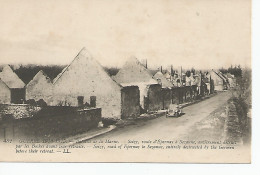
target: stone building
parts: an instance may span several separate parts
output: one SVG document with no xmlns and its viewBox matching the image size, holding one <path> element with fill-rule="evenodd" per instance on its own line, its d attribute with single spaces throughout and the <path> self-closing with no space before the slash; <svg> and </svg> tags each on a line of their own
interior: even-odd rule
<svg viewBox="0 0 260 175">
<path fill-rule="evenodd" d="M 210 75 L 212 82 L 213 80 L 214 86 L 214 90 L 218 91 L 222 91 L 226 89 L 226 86 L 225 79 L 222 78 L 216 71 L 212 69 L 208 74 L 207 76 L 209 77 Z"/>
<path fill-rule="evenodd" d="M 170 82 L 164 75 L 166 74 L 164 74 L 160 71 L 158 71 L 154 76 L 154 80 L 155 78 L 160 85 L 161 83 L 162 89 L 162 109 L 168 109 L 170 105 L 173 101 L 173 95 L 172 90 L 173 86 L 172 82 Z"/>
<path fill-rule="evenodd" d="M 27 84 L 25 88 L 26 90 L 26 100 L 34 99 L 36 101 L 42 99 L 48 104 L 52 102 L 52 91 L 53 85 L 51 80 L 42 70 L 38 72 L 31 81 Z"/>
<path fill-rule="evenodd" d="M 227 75 L 225 75 L 221 72 L 219 71 L 218 73 L 219 75 L 224 81 L 225 88 L 226 90 L 230 88 L 229 80 L 228 79 L 226 76 Z"/>
<path fill-rule="evenodd" d="M 0 79 L 0 104 L 10 104 L 11 102 L 11 91 L 7 85 Z"/>
<path fill-rule="evenodd" d="M 129 85 L 134 86 L 138 86 L 140 91 L 140 105 L 142 108 L 142 112 L 152 111 L 156 111 L 161 109 L 163 108 L 161 90 L 161 85 L 154 78 L 151 72 L 134 57 L 130 57 L 119 71 L 113 78 L 114 80 L 123 86 Z"/>
<path fill-rule="evenodd" d="M 227 73 L 226 76 L 228 79 L 228 83 L 229 81 L 230 88 L 234 88 L 236 85 L 236 80 L 235 76 L 229 73 Z"/>
<path fill-rule="evenodd" d="M 61 106 L 96 106 L 102 108 L 102 117 L 107 118 L 122 119 L 120 118 L 134 117 L 139 116 L 140 112 L 139 101 L 139 90 L 137 86 L 122 86 L 116 82 L 107 74 L 103 68 L 89 53 L 84 47 L 71 63 L 54 79 L 53 86 L 53 97 L 52 102 L 48 105 Z"/>
<path fill-rule="evenodd" d="M 0 98 L 1 96 L 0 103 L 3 104 L 9 104 L 14 103 L 16 104 L 23 103 L 25 99 L 25 85 L 23 81 L 16 75 L 9 65 L 6 65 L 0 73 Z"/>
</svg>

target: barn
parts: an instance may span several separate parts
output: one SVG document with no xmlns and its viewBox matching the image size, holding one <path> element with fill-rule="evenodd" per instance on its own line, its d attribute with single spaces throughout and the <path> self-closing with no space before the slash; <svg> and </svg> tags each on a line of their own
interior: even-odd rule
<svg viewBox="0 0 260 175">
<path fill-rule="evenodd" d="M 43 99 L 47 104 L 51 103 L 52 99 L 52 91 L 53 85 L 51 79 L 41 70 L 35 75 L 31 81 L 27 84 L 25 88 L 26 92 L 26 100 L 28 100 L 32 99 L 36 101 Z"/>
<path fill-rule="evenodd" d="M 154 78 L 150 71 L 143 65 L 133 56 L 128 59 L 124 65 L 119 71 L 113 78 L 115 81 L 124 86 L 129 85 L 134 86 L 138 86 L 140 91 L 140 105 L 142 108 L 142 112 L 152 111 L 156 111 L 161 109 L 163 108 L 161 90 L 161 86 Z"/>
<path fill-rule="evenodd" d="M 102 108 L 102 117 L 107 118 L 119 119 L 123 118 L 134 117 L 139 116 L 140 112 L 139 101 L 139 90 L 137 86 L 122 86 L 116 82 L 107 74 L 103 68 L 89 53 L 84 47 L 71 63 L 54 79 L 53 86 L 53 97 L 52 102 L 48 105 L 59 106 L 90 106 L 94 107 L 96 106 Z"/>
<path fill-rule="evenodd" d="M 16 75 L 9 65 L 6 65 L 0 73 L 0 96 L 1 96 L 0 103 L 5 104 L 12 104 L 10 103 L 18 104 L 23 103 L 25 99 L 25 85 L 23 81 Z"/>
</svg>

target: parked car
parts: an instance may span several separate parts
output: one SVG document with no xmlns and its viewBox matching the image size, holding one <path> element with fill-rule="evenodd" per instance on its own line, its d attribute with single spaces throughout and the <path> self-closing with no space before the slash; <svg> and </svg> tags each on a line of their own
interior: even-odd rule
<svg viewBox="0 0 260 175">
<path fill-rule="evenodd" d="M 166 114 L 166 117 L 178 117 L 182 115 L 183 113 L 181 106 L 176 104 L 170 104 L 169 108 Z"/>
</svg>

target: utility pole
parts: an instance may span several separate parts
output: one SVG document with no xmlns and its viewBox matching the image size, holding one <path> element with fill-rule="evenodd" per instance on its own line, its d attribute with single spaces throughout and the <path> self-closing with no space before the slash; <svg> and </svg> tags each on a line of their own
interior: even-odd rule
<svg viewBox="0 0 260 175">
<path fill-rule="evenodd" d="M 174 77 L 173 68 L 172 64 L 171 66 L 170 79 L 170 81 L 172 81 Z"/>
<path fill-rule="evenodd" d="M 182 65 L 181 67 L 181 74 L 180 72 L 181 80 L 181 85 L 182 83 L 182 78 L 183 80 L 182 73 Z"/>
</svg>

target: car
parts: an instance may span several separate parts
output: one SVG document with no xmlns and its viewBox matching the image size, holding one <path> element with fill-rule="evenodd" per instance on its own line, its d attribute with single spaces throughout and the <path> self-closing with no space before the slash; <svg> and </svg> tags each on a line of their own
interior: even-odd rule
<svg viewBox="0 0 260 175">
<path fill-rule="evenodd" d="M 166 113 L 166 117 L 178 117 L 182 115 L 183 113 L 181 106 L 177 104 L 170 104 L 168 111 Z"/>
</svg>

